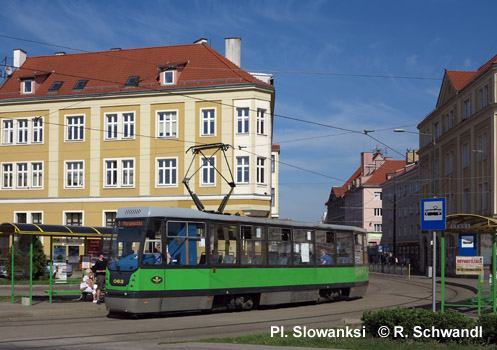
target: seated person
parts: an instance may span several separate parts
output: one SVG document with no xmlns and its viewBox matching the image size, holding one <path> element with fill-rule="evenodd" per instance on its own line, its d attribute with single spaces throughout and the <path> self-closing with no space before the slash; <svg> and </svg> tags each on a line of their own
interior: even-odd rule
<svg viewBox="0 0 497 350">
<path fill-rule="evenodd" d="M 82 293 L 92 293 L 93 295 L 93 300 L 96 304 L 96 292 L 97 286 L 95 282 L 94 284 L 93 277 L 93 273 L 91 269 L 86 269 L 86 274 L 82 279 L 80 285 L 80 289 L 82 292 L 80 298 L 77 300 L 82 301 L 84 301 L 84 294 Z"/>
</svg>

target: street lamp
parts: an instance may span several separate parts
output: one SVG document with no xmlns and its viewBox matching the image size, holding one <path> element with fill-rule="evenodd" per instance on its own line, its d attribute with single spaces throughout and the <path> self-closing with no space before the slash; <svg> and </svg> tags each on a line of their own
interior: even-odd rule
<svg viewBox="0 0 497 350">
<path fill-rule="evenodd" d="M 436 262 L 437 262 L 436 257 L 436 231 L 432 231 L 433 247 L 433 264 L 432 277 L 432 308 L 434 313 L 436 310 L 436 273 L 437 269 Z M 394 132 L 403 132 L 421 135 L 428 135 L 432 137 L 433 157 L 433 183 L 432 192 L 434 199 L 436 196 L 436 168 L 435 170 L 436 162 L 436 142 L 435 135 L 433 134 L 418 132 L 407 131 L 403 129 L 394 129 Z"/>
</svg>

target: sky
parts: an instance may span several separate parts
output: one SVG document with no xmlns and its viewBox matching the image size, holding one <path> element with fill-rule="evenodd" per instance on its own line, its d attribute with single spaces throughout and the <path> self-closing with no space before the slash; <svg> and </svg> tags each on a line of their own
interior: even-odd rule
<svg viewBox="0 0 497 350">
<path fill-rule="evenodd" d="M 200 38 L 207 38 L 210 46 L 224 55 L 224 37 L 241 37 L 241 67 L 250 72 L 266 72 L 274 75 L 276 93 L 272 142 L 281 146 L 280 165 L 280 218 L 313 222 L 320 221 L 332 186 L 341 186 L 359 166 L 361 153 L 378 148 L 394 159 L 405 159 L 406 149 L 418 149 L 418 135 L 392 132 L 396 127 L 415 132 L 417 124 L 435 108 L 445 69 L 452 70 L 476 70 L 497 53 L 497 37 L 495 33 L 495 18 L 497 2 L 480 0 L 350 1 L 235 0 L 119 1 L 16 1 L 3 0 L 0 15 L 0 59 L 12 64 L 13 49 L 23 48 L 29 56 L 50 55 L 57 51 L 74 52 L 107 50 L 114 47 L 127 48 L 189 44 Z"/>
</svg>

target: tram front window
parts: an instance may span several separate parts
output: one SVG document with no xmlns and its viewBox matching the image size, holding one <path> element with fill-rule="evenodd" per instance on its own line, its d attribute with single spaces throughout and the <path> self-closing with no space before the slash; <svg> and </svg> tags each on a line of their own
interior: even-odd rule
<svg viewBox="0 0 497 350">
<path fill-rule="evenodd" d="M 138 254 L 140 250 L 140 243 L 144 230 L 144 224 L 145 220 L 118 220 L 116 223 L 117 226 L 114 230 L 112 237 L 111 250 L 109 258 L 109 264 L 108 266 L 109 270 L 124 271 L 135 271 L 138 267 Z"/>
</svg>

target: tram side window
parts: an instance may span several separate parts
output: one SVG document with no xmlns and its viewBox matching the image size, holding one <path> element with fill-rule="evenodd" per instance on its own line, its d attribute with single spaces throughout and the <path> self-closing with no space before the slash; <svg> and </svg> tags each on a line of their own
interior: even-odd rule
<svg viewBox="0 0 497 350">
<path fill-rule="evenodd" d="M 367 251 L 365 248 L 365 234 L 356 232 L 354 235 L 355 239 L 354 244 L 354 262 L 356 266 L 363 265 L 367 264 Z"/>
<path fill-rule="evenodd" d="M 353 264 L 353 246 L 352 233 L 346 232 L 336 232 L 337 255 L 337 261 L 338 265 Z"/>
<path fill-rule="evenodd" d="M 327 231 L 315 231 L 316 239 L 316 250 L 318 253 L 316 256 L 316 261 L 317 265 L 329 265 L 336 266 L 336 256 L 335 235 L 333 232 Z"/>
<path fill-rule="evenodd" d="M 313 238 L 314 232 L 310 230 L 298 229 L 294 229 L 293 232 L 294 236 L 293 243 L 293 265 L 307 265 L 311 264 L 315 260 L 314 253 L 314 249 Z"/>
<path fill-rule="evenodd" d="M 165 260 L 162 247 L 162 238 L 164 230 L 164 221 L 160 219 L 150 219 L 146 234 L 144 247 L 143 248 L 143 264 L 148 265 L 162 265 Z"/>
<path fill-rule="evenodd" d="M 241 265 L 260 265 L 264 264 L 266 259 L 264 257 L 266 250 L 266 239 L 264 227 L 258 226 L 240 226 L 241 236 Z"/>
<path fill-rule="evenodd" d="M 215 224 L 211 226 L 210 233 L 210 260 L 211 264 L 234 264 L 238 262 L 237 255 L 237 226 L 226 224 Z"/>
<path fill-rule="evenodd" d="M 172 265 L 198 265 L 205 264 L 205 223 L 186 222 L 168 221 L 167 226 L 167 231 L 166 248 L 168 255 L 168 263 Z"/>
<path fill-rule="evenodd" d="M 270 227 L 268 233 L 268 265 L 290 265 L 291 263 L 290 256 L 291 258 L 291 244 L 290 239 L 291 229 L 284 229 L 280 228 Z"/>
</svg>

